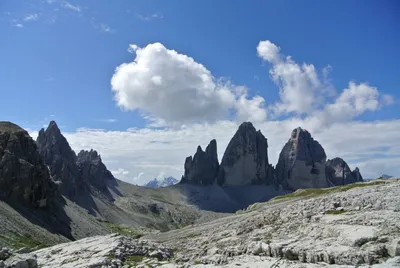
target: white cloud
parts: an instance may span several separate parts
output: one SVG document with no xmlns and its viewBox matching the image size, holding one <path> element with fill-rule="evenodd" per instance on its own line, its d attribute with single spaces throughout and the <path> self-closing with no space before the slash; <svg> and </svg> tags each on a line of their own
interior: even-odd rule
<svg viewBox="0 0 400 268">
<path fill-rule="evenodd" d="M 322 94 L 318 95 L 322 91 L 324 87 L 323 83 L 319 80 L 317 72 L 314 65 L 305 63 L 300 65 L 293 61 L 291 57 L 283 57 L 280 53 L 280 48 L 274 44 L 267 40 L 268 41 L 261 41 L 257 48 L 258 56 L 271 64 L 270 75 L 279 88 L 280 102 L 276 103 L 272 108 L 277 115 L 292 113 L 299 115 L 309 114 L 321 106 L 324 102 L 324 98 Z"/>
<path fill-rule="evenodd" d="M 111 81 L 112 89 L 115 94 L 115 99 L 119 107 L 128 110 L 137 110 L 170 123 L 182 123 L 194 121 L 201 121 L 214 122 L 215 120 L 227 118 L 232 110 L 237 113 L 241 120 L 265 118 L 267 113 L 263 107 L 264 99 L 258 95 L 249 100 L 247 98 L 247 89 L 233 85 L 228 81 L 223 82 L 219 79 L 215 79 L 210 72 L 201 64 L 197 63 L 194 59 L 173 50 L 169 50 L 160 43 L 154 43 L 140 49 L 137 45 L 130 45 L 128 50 L 137 55 L 133 62 L 121 64 L 115 71 Z"/>
<path fill-rule="evenodd" d="M 23 28 L 24 26 L 24 25 L 20 23 L 17 23 L 12 26 L 19 28 Z"/>
<path fill-rule="evenodd" d="M 150 21 L 156 19 L 162 19 L 165 17 L 162 14 L 158 13 L 154 13 L 148 16 L 146 16 L 139 14 L 137 14 L 137 16 L 140 20 L 145 21 Z"/>
<path fill-rule="evenodd" d="M 62 5 L 62 7 L 64 7 L 65 8 L 79 13 L 80 11 L 81 13 L 81 7 L 77 5 L 74 5 L 67 1 L 61 1 Z"/>
<path fill-rule="evenodd" d="M 329 65 L 322 69 L 321 73 L 318 72 L 313 64 L 308 64 L 304 63 L 301 65 L 295 62 L 290 56 L 286 57 L 280 54 L 280 48 L 268 40 L 259 42 L 257 49 L 258 56 L 271 65 L 270 73 L 273 80 L 279 88 L 279 92 L 280 100 L 269 108 L 278 116 L 284 114 L 293 114 L 297 116 L 306 116 L 308 121 L 313 121 L 323 126 L 329 125 L 338 122 L 350 120 L 360 115 L 366 111 L 375 111 L 384 106 L 394 103 L 393 97 L 389 95 L 380 96 L 378 89 L 365 83 L 356 84 L 355 82 L 350 82 L 349 87 L 345 89 L 338 95 L 329 79 L 329 75 L 333 68 Z"/>
<path fill-rule="evenodd" d="M 266 61 L 273 63 L 280 61 L 280 48 L 268 40 L 264 41 L 260 41 L 258 47 L 257 45 L 257 50 L 258 56 L 262 58 Z"/>
<path fill-rule="evenodd" d="M 118 120 L 114 118 L 111 118 L 107 119 L 101 119 L 100 121 L 108 123 L 114 123 L 118 121 Z"/>
<path fill-rule="evenodd" d="M 26 16 L 23 20 L 26 21 L 34 21 L 38 20 L 39 17 L 38 14 L 34 13 L 36 14 L 30 14 Z"/>
</svg>

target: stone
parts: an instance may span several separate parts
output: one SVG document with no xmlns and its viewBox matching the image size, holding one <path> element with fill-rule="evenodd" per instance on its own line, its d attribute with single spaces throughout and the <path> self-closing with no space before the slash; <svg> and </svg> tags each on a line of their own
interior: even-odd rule
<svg viewBox="0 0 400 268">
<path fill-rule="evenodd" d="M 363 179 L 358 168 L 357 169 L 356 167 L 354 171 L 351 171 L 348 165 L 342 158 L 336 157 L 326 162 L 326 175 L 327 179 L 331 186 L 345 185 L 357 182 L 361 182 L 364 180 Z"/>
<path fill-rule="evenodd" d="M 268 157 L 268 142 L 259 129 L 258 132 L 250 122 L 244 122 L 239 127 L 237 131 L 229 143 L 225 151 L 222 159 L 218 176 L 218 184 L 222 186 L 239 186 L 255 184 L 274 184 L 274 175 L 273 167 L 269 164 Z"/>
<path fill-rule="evenodd" d="M 199 145 L 193 158 L 190 156 L 186 158 L 184 166 L 184 175 L 182 178 L 181 183 L 190 183 L 200 185 L 210 185 L 214 183 L 216 179 L 219 170 L 219 166 L 217 152 L 217 145 L 216 140 L 212 140 L 206 148 L 205 153 Z"/>
<path fill-rule="evenodd" d="M 5 267 L 21 268 L 37 268 L 38 266 L 37 260 L 35 255 L 23 254 L 17 254 L 5 261 Z"/>
<path fill-rule="evenodd" d="M 31 249 L 24 247 L 22 248 L 20 248 L 20 249 L 16 251 L 16 253 L 23 254 L 30 253 L 31 251 Z"/>
<path fill-rule="evenodd" d="M 389 256 L 393 257 L 398 256 L 400 256 L 400 239 L 394 239 L 390 244 L 389 249 L 388 247 L 388 252 Z"/>
<path fill-rule="evenodd" d="M 282 185 L 285 189 L 292 190 L 307 188 L 324 188 L 329 186 L 325 174 L 326 155 L 324 149 L 317 141 L 313 139 L 311 135 L 308 131 L 298 127 L 292 131 L 290 139 L 285 145 L 280 153 L 278 163 L 275 172 L 278 183 Z"/>
<path fill-rule="evenodd" d="M 48 170 L 41 157 L 35 142 L 29 135 L 27 131 L 10 122 L 0 122 L 0 199 L 15 203 L 21 204 L 36 208 L 44 208 L 49 207 L 57 195 L 57 188 L 50 178 Z"/>
</svg>

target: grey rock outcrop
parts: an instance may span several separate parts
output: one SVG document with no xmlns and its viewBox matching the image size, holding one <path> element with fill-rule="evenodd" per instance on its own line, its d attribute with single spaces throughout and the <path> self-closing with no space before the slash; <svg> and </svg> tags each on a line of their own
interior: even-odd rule
<svg viewBox="0 0 400 268">
<path fill-rule="evenodd" d="M 257 132 L 251 122 L 244 122 L 239 127 L 239 128 L 229 143 L 222 159 L 218 176 L 218 184 L 224 186 L 238 186 L 263 183 L 270 184 L 274 182 L 274 173 L 273 168 L 268 161 L 268 145 L 267 140 L 263 135 L 259 129 Z"/>
<path fill-rule="evenodd" d="M 77 157 L 75 153 L 71 148 L 67 140 L 62 134 L 55 121 L 51 121 L 47 129 L 40 129 L 37 141 L 39 151 L 43 158 L 45 163 L 49 168 L 52 179 L 59 184 L 61 193 L 70 199 L 75 200 L 80 193 L 85 190 L 85 186 L 82 180 L 80 180 L 80 172 L 76 163 L 77 161 Z"/>
<path fill-rule="evenodd" d="M 206 148 L 205 153 L 199 145 L 197 151 L 194 156 L 195 157 L 190 156 L 186 158 L 184 166 L 185 172 L 182 178 L 181 183 L 191 183 L 201 185 L 210 185 L 214 183 L 219 171 L 219 166 L 217 152 L 217 145 L 216 140 L 212 140 Z"/>
<path fill-rule="evenodd" d="M 9 122 L 0 122 L 0 199 L 30 206 L 37 208 L 42 208 L 50 206 L 57 194 L 56 186 L 51 180 L 47 169 L 37 149 L 36 143 L 25 130 L 14 124 Z"/>
<path fill-rule="evenodd" d="M 329 182 L 333 185 L 337 186 L 338 185 L 344 185 L 363 181 L 363 179 L 358 168 L 356 166 L 355 170 L 351 171 L 349 167 L 345 161 L 341 158 L 337 157 L 326 162 L 326 175 L 328 182 Z"/>
<path fill-rule="evenodd" d="M 101 156 L 94 150 L 87 151 L 81 150 L 77 157 L 77 165 L 80 171 L 80 175 L 83 181 L 88 183 L 103 192 L 107 190 L 107 186 L 109 181 L 116 180 L 112 174 L 106 167 L 102 161 Z"/>
<path fill-rule="evenodd" d="M 321 188 L 328 187 L 325 170 L 326 156 L 324 149 L 318 142 L 313 139 L 308 131 L 299 127 L 293 130 L 290 138 L 281 151 L 275 173 L 279 184 L 280 184 L 285 188 L 291 190 L 295 190 L 303 188 Z"/>
</svg>

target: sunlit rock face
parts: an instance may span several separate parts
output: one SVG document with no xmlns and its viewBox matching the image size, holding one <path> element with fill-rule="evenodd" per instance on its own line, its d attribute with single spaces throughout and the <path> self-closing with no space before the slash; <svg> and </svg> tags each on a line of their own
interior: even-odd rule
<svg viewBox="0 0 400 268">
<path fill-rule="evenodd" d="M 281 151 L 275 173 L 279 184 L 288 189 L 295 190 L 305 188 L 323 188 L 329 186 L 326 177 L 326 155 L 322 146 L 312 138 L 309 132 L 299 127 L 293 130 L 290 138 Z"/>
<path fill-rule="evenodd" d="M 239 127 L 239 128 L 229 143 L 222 159 L 218 176 L 218 184 L 224 186 L 236 186 L 265 183 L 266 184 L 270 184 L 274 182 L 273 172 L 273 168 L 268 161 L 268 145 L 267 140 L 261 132 L 256 130 L 251 122 L 244 122 Z"/>
</svg>

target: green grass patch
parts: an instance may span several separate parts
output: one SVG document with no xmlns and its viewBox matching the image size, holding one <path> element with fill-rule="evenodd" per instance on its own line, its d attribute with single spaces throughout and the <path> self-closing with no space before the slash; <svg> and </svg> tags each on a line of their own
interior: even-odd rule
<svg viewBox="0 0 400 268">
<path fill-rule="evenodd" d="M 134 229 L 129 227 L 115 224 L 111 223 L 106 223 L 107 228 L 109 228 L 111 232 L 116 233 L 123 235 L 132 237 L 137 238 L 139 238 L 143 236 L 143 234 L 137 230 Z"/>
<path fill-rule="evenodd" d="M 44 248 L 49 246 L 47 245 L 46 245 L 36 240 L 31 236 L 28 234 L 24 235 L 20 235 L 16 233 L 11 233 L 7 234 L 0 234 L 0 244 L 2 244 L 13 249 L 17 249 L 25 247 L 30 248 L 34 248 L 39 249 Z"/>
<path fill-rule="evenodd" d="M 292 193 L 280 196 L 278 196 L 272 199 L 273 200 L 278 200 L 292 198 L 308 197 L 312 197 L 330 193 L 337 192 L 342 192 L 347 191 L 354 188 L 366 187 L 383 184 L 387 183 L 388 182 L 377 181 L 376 182 L 366 183 L 358 183 L 350 184 L 342 186 L 338 186 L 329 188 L 316 188 L 302 189 Z"/>
<path fill-rule="evenodd" d="M 342 214 L 346 212 L 345 210 L 331 210 L 327 211 L 327 214 L 333 215 L 337 215 Z"/>
</svg>

